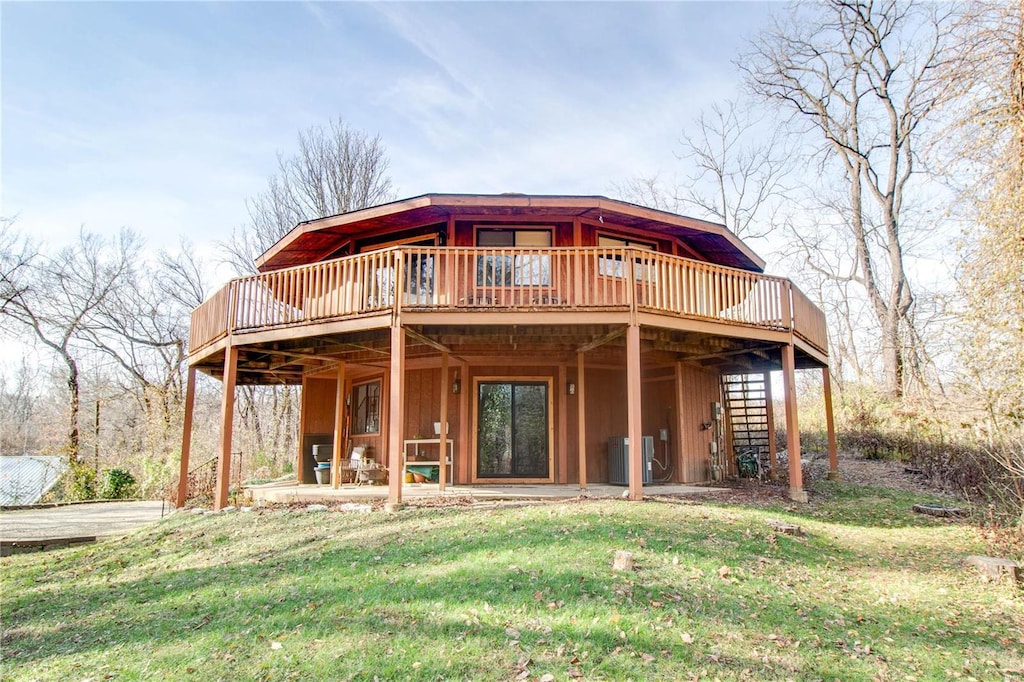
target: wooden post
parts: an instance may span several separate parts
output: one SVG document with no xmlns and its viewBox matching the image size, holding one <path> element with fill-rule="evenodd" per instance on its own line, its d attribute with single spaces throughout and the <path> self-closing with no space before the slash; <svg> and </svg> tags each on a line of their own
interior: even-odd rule
<svg viewBox="0 0 1024 682">
<path fill-rule="evenodd" d="M 640 349 L 640 325 L 632 324 L 627 327 L 626 339 L 627 399 L 627 427 L 629 443 L 629 490 L 628 495 L 630 500 L 638 501 L 643 499 L 643 482 L 644 464 L 642 434 L 642 411 L 641 407 L 642 385 Z"/>
<path fill-rule="evenodd" d="M 789 468 L 790 490 L 789 495 L 792 500 L 802 502 L 808 502 L 807 493 L 803 489 L 799 430 L 797 412 L 797 402 L 795 390 L 795 362 L 794 347 L 792 343 L 782 346 L 782 359 L 786 413 L 787 445 Z"/>
<path fill-rule="evenodd" d="M 391 333 L 388 426 L 388 474 L 389 486 L 388 509 L 393 511 L 401 508 L 402 496 L 402 459 L 404 420 L 404 390 L 405 356 L 405 331 L 398 323 L 389 328 Z"/>
<path fill-rule="evenodd" d="M 460 389 L 458 396 L 459 422 L 459 435 L 458 452 L 459 470 L 462 474 L 462 480 L 468 483 L 472 481 L 475 476 L 473 466 L 470 408 L 470 392 L 472 388 L 470 380 L 470 365 L 463 361 L 460 365 L 459 371 Z"/>
<path fill-rule="evenodd" d="M 340 361 L 337 372 L 335 415 L 332 455 L 332 467 L 331 471 L 332 487 L 338 489 L 341 483 L 341 469 L 342 457 L 344 452 L 345 422 L 346 411 L 345 406 L 345 363 Z"/>
<path fill-rule="evenodd" d="M 826 366 L 821 368 L 822 374 L 825 415 L 827 431 L 827 441 L 829 461 L 829 472 L 827 476 L 829 480 L 841 480 L 841 475 L 838 469 L 838 460 L 836 436 L 835 431 L 830 375 L 830 368 Z"/>
<path fill-rule="evenodd" d="M 179 482 L 176 501 L 176 506 L 180 508 L 185 505 L 188 495 L 188 477 L 192 430 L 195 390 L 196 368 L 192 366 L 188 368 L 184 409 L 185 408 L 181 449 L 181 458 L 179 472 Z"/>
<path fill-rule="evenodd" d="M 578 420 L 578 475 L 579 487 L 585 490 L 587 486 L 587 457 L 585 403 L 586 390 L 585 381 L 584 352 L 577 352 L 577 398 Z"/>
<path fill-rule="evenodd" d="M 693 479 L 689 478 L 689 473 L 683 468 L 686 460 L 686 453 L 684 453 L 684 434 L 687 427 L 684 418 L 685 391 L 683 377 L 683 362 L 677 360 L 674 364 L 675 412 L 676 416 L 674 428 L 675 459 L 677 464 L 676 471 L 676 480 L 680 482 L 686 482 Z M 707 447 L 705 445 L 705 454 Z"/>
<path fill-rule="evenodd" d="M 228 502 L 232 442 L 235 387 L 237 379 L 237 373 L 238 351 L 237 347 L 229 345 L 225 351 L 222 406 L 222 436 L 217 468 L 217 480 L 214 499 L 214 510 L 218 511 L 224 508 Z"/>
<path fill-rule="evenodd" d="M 442 351 L 441 360 L 440 415 L 439 446 L 439 492 L 444 492 L 448 473 L 447 461 L 448 439 L 448 397 L 450 390 L 448 381 L 449 371 L 449 355 L 448 351 Z"/>
<path fill-rule="evenodd" d="M 560 362 L 557 369 L 558 377 L 558 396 L 557 407 L 558 411 L 557 420 L 557 451 L 554 460 L 554 480 L 559 484 L 567 484 L 568 438 L 567 428 L 568 392 L 567 367 L 565 362 Z"/>
<path fill-rule="evenodd" d="M 300 397 L 300 407 L 299 430 L 296 454 L 296 464 L 295 468 L 298 484 L 302 484 L 311 482 L 306 479 L 306 472 L 303 460 L 303 452 L 304 440 L 306 433 L 306 427 L 308 408 L 307 404 L 308 390 L 308 378 L 304 375 L 301 380 Z"/>
<path fill-rule="evenodd" d="M 767 425 L 769 445 L 769 478 L 774 482 L 777 478 L 777 453 L 776 436 L 771 379 L 771 372 L 763 372 L 765 391 Z"/>
</svg>

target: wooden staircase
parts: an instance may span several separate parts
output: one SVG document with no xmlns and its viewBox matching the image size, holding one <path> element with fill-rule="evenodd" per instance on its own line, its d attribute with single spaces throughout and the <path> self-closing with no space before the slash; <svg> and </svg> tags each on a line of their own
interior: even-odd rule
<svg viewBox="0 0 1024 682">
<path fill-rule="evenodd" d="M 767 401 L 768 389 L 765 384 L 766 376 L 762 374 L 746 374 L 742 375 L 724 375 L 722 379 L 725 402 L 726 417 L 732 436 L 732 462 L 740 464 L 740 475 L 751 473 L 744 472 L 743 461 L 749 462 L 752 456 L 758 462 L 767 463 L 769 459 L 769 413 Z"/>
</svg>

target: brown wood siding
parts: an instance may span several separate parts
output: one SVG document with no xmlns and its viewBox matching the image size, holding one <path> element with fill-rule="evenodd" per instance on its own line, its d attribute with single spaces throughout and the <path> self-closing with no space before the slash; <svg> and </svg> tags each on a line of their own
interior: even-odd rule
<svg viewBox="0 0 1024 682">
<path fill-rule="evenodd" d="M 608 481 L 608 438 L 625 436 L 627 431 L 626 388 L 626 369 L 586 368 L 586 390 L 587 476 L 588 482 L 601 483 Z"/>
<path fill-rule="evenodd" d="M 437 438 L 434 432 L 434 423 L 440 421 L 439 409 L 442 386 L 441 368 L 409 369 L 405 376 L 405 418 L 404 439 L 409 440 L 418 436 L 429 439 Z M 457 395 L 450 395 L 448 402 L 448 415 L 447 420 L 449 424 L 448 437 L 453 442 L 454 454 L 454 481 L 460 481 L 463 473 L 459 464 L 459 453 L 461 449 L 469 446 L 459 441 L 460 425 Z M 451 391 L 451 379 L 445 383 L 444 390 Z M 449 367 L 449 375 L 454 377 L 454 367 Z"/>
<path fill-rule="evenodd" d="M 674 382 L 671 377 L 644 381 L 642 389 L 642 432 L 644 436 L 650 436 L 654 438 L 655 460 L 670 470 L 664 469 L 657 464 L 653 464 L 652 473 L 655 480 L 664 479 L 670 475 L 669 481 L 678 481 L 679 465 L 671 460 L 675 459 L 676 450 L 673 446 L 675 411 Z M 660 440 L 660 429 L 667 429 L 670 441 L 664 442 Z"/>
<path fill-rule="evenodd" d="M 709 467 L 709 448 L 714 436 L 714 429 L 702 430 L 701 424 L 711 420 L 711 404 L 720 400 L 719 378 L 717 373 L 708 372 L 692 366 L 683 365 L 681 374 L 682 384 L 682 403 L 678 408 L 680 412 L 681 433 L 677 435 L 678 449 L 678 481 L 682 483 L 704 482 L 710 480 Z"/>
<path fill-rule="evenodd" d="M 305 412 L 304 429 L 307 434 L 315 434 L 329 433 L 334 430 L 335 410 L 336 380 L 309 378 L 306 383 L 306 389 L 302 396 L 302 408 Z"/>
</svg>

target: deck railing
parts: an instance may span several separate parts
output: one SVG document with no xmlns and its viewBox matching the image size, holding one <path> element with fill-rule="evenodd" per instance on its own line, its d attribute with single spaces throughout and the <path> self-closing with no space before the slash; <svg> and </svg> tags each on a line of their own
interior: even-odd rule
<svg viewBox="0 0 1024 682">
<path fill-rule="evenodd" d="M 637 310 L 781 330 L 793 329 L 801 338 L 824 351 L 828 347 L 823 313 L 790 280 L 634 248 L 524 248 L 398 247 L 319 263 L 234 279 L 193 312 L 190 349 L 194 351 L 228 334 L 385 313 L 400 305 L 403 310 Z"/>
</svg>

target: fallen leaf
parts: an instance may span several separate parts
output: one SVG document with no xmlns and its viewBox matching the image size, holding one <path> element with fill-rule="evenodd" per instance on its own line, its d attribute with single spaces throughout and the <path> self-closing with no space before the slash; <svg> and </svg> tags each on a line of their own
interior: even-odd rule
<svg viewBox="0 0 1024 682">
<path fill-rule="evenodd" d="M 652 655 L 648 653 L 642 653 L 641 656 L 642 660 L 643 660 L 648 663 L 652 662 L 655 660 L 655 656 Z"/>
<path fill-rule="evenodd" d="M 280 642 L 274 641 L 272 641 L 270 647 L 274 650 L 278 650 L 282 648 L 283 646 Z"/>
<path fill-rule="evenodd" d="M 505 634 L 509 637 L 515 639 L 520 639 L 520 632 L 513 628 L 509 627 L 505 629 Z"/>
<path fill-rule="evenodd" d="M 685 632 L 680 635 L 683 642 L 687 644 L 691 644 L 694 640 L 692 634 Z"/>
</svg>

